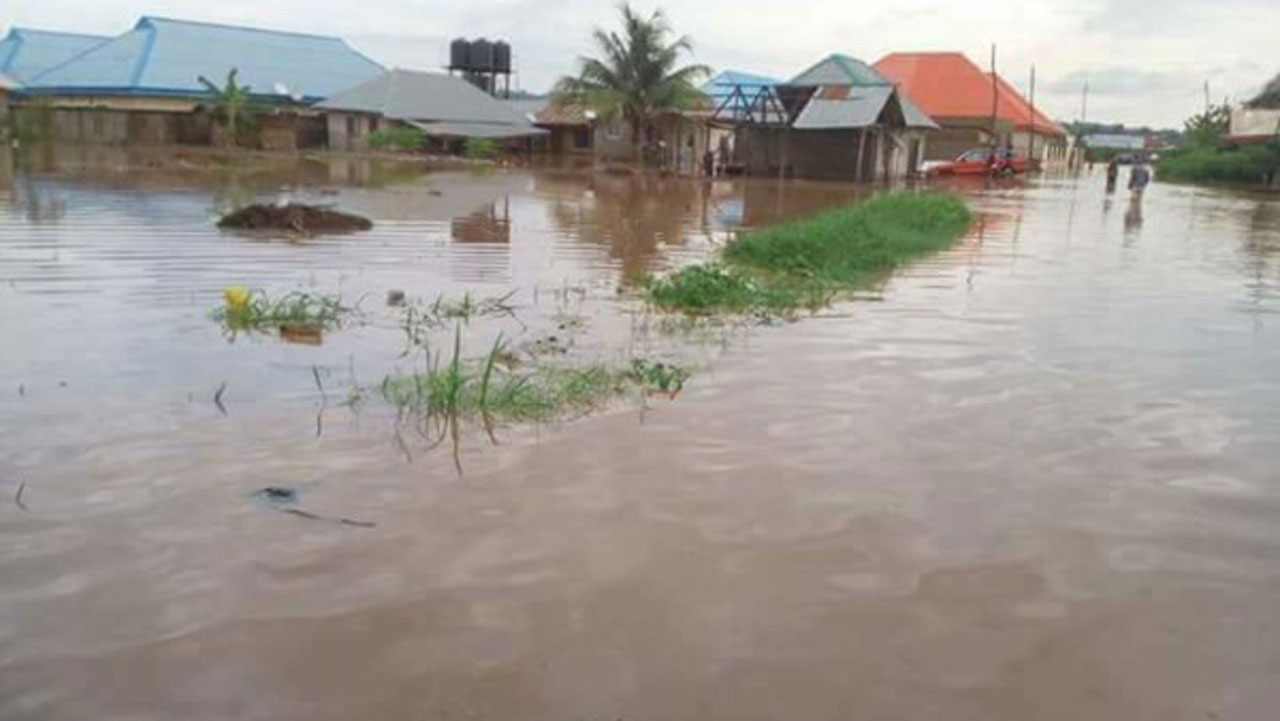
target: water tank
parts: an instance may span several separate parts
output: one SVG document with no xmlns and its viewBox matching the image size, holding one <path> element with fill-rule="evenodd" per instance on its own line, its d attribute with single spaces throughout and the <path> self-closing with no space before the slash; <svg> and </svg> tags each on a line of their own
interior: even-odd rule
<svg viewBox="0 0 1280 721">
<path fill-rule="evenodd" d="M 466 69 L 469 65 L 469 58 L 470 44 L 466 39 L 458 38 L 452 41 L 450 47 L 450 67 L 454 69 Z"/>
<path fill-rule="evenodd" d="M 494 66 L 494 70 L 500 73 L 511 73 L 511 47 L 506 41 L 498 41 L 493 44 Z"/>
<path fill-rule="evenodd" d="M 469 69 L 483 72 L 492 70 L 494 63 L 494 45 L 485 39 L 481 38 L 471 42 L 469 54 Z"/>
</svg>

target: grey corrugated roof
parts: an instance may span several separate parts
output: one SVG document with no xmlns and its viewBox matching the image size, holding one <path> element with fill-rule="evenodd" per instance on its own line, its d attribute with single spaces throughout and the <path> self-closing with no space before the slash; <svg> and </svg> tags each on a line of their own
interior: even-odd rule
<svg viewBox="0 0 1280 721">
<path fill-rule="evenodd" d="M 250 86 L 255 95 L 287 95 L 313 101 L 385 72 L 383 67 L 352 49 L 340 38 L 145 16 L 129 32 L 94 47 L 66 63 L 45 72 L 27 82 L 28 86 L 51 90 L 84 91 L 146 95 L 176 95 L 186 97 L 208 93 L 199 80 L 202 75 L 221 87 L 231 69 L 237 69 L 239 84 Z"/>
<path fill-rule="evenodd" d="M 876 87 L 859 87 L 854 89 L 847 99 L 826 99 L 815 97 L 808 102 L 794 122 L 793 127 L 804 130 L 862 128 L 874 125 L 888 102 L 894 96 L 894 90 L 890 85 Z"/>
<path fill-rule="evenodd" d="M 889 84 L 889 81 L 865 63 L 848 56 L 839 54 L 832 54 L 801 73 L 786 84 L 793 85 L 842 85 L 869 86 Z"/>
<path fill-rule="evenodd" d="M 545 134 L 549 131 L 527 125 L 488 123 L 442 122 L 428 122 L 409 120 L 408 123 L 418 128 L 428 135 L 439 137 L 503 139 Z"/>
<path fill-rule="evenodd" d="M 535 122 L 537 114 L 547 107 L 550 102 L 548 98 L 542 97 L 530 98 L 506 99 L 501 101 L 514 110 L 522 116 Z"/>
<path fill-rule="evenodd" d="M 317 107 L 335 110 L 376 113 L 392 119 L 432 122 L 448 122 L 514 125 L 534 129 L 524 115 L 460 78 L 438 73 L 430 73 L 396 69 L 337 94 L 319 103 Z"/>
<path fill-rule="evenodd" d="M 907 127 L 911 128 L 922 129 L 939 130 L 940 126 L 928 115 L 925 113 L 898 88 L 897 96 L 902 109 Z"/>
</svg>

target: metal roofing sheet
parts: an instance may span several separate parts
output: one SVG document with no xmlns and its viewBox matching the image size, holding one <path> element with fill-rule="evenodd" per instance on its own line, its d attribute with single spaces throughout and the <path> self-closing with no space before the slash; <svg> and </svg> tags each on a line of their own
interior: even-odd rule
<svg viewBox="0 0 1280 721">
<path fill-rule="evenodd" d="M 505 139 L 547 134 L 549 131 L 528 125 L 519 125 L 484 123 L 448 122 L 426 122 L 409 120 L 408 123 L 418 128 L 428 135 L 439 137 Z"/>
<path fill-rule="evenodd" d="M 107 37 L 29 29 L 14 27 L 0 42 L 0 71 L 19 81 L 25 81 L 41 73 L 66 62 L 86 51 L 109 40 Z"/>
<path fill-rule="evenodd" d="M 815 97 L 808 102 L 794 122 L 793 128 L 804 130 L 860 128 L 868 127 L 876 123 L 888 101 L 893 97 L 894 91 L 890 85 L 878 87 L 857 88 L 845 99 L 827 99 Z"/>
<path fill-rule="evenodd" d="M 198 79 L 201 75 L 220 85 L 232 68 L 238 69 L 238 80 L 258 95 L 288 95 L 307 100 L 318 99 L 381 74 L 385 69 L 336 38 L 143 16 L 133 30 L 89 50 L 65 64 L 39 75 L 27 84 L 39 88 L 92 90 L 103 92 L 189 94 L 206 92 Z"/>
<path fill-rule="evenodd" d="M 524 114 L 496 99 L 460 78 L 438 73 L 429 73 L 396 69 L 330 97 L 318 104 L 319 108 L 375 113 L 396 119 L 435 122 L 484 123 L 531 126 Z"/>
<path fill-rule="evenodd" d="M 842 85 L 871 86 L 889 84 L 888 80 L 865 63 L 848 56 L 839 54 L 832 54 L 801 73 L 790 81 L 788 85 Z"/>
</svg>

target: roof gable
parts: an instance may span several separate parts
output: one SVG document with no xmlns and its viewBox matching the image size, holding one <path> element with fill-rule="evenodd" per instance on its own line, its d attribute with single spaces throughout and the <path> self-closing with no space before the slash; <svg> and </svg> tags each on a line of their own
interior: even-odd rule
<svg viewBox="0 0 1280 721">
<path fill-rule="evenodd" d="M 789 81 L 789 85 L 844 85 L 867 86 L 888 85 L 889 81 L 865 63 L 848 56 L 840 54 L 832 54 L 801 73 Z"/>
<path fill-rule="evenodd" d="M 88 50 L 109 40 L 107 37 L 14 27 L 0 42 L 0 72 L 18 81 L 26 81 L 45 71 L 62 64 Z"/>
<path fill-rule="evenodd" d="M 349 47 L 338 38 L 143 16 L 131 31 L 85 52 L 72 61 L 36 77 L 31 84 L 39 88 L 90 89 L 105 92 L 152 93 L 190 95 L 206 93 L 198 78 L 203 76 L 220 85 L 232 68 L 237 69 L 239 83 L 250 86 L 256 95 L 289 95 L 313 101 L 383 73 L 384 68 Z"/>
</svg>

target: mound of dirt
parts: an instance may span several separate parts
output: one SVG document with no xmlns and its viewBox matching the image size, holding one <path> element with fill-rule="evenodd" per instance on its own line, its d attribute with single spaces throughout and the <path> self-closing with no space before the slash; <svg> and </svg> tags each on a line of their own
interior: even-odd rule
<svg viewBox="0 0 1280 721">
<path fill-rule="evenodd" d="M 372 229 L 373 223 L 366 218 L 321 207 L 291 203 L 286 205 L 269 205 L 257 204 L 248 206 L 224 216 L 218 223 L 218 228 L 245 230 L 279 230 L 307 234 L 355 232 Z"/>
</svg>

